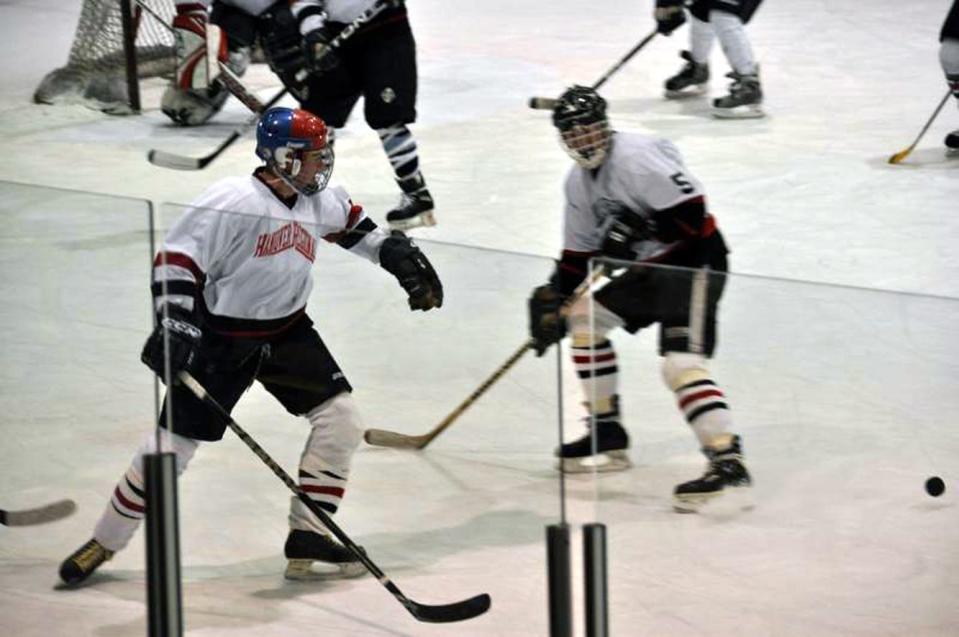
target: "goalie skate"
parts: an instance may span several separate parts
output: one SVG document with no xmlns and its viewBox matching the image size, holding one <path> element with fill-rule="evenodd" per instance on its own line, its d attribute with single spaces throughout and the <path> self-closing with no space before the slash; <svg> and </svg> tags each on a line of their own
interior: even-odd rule
<svg viewBox="0 0 959 637">
<path fill-rule="evenodd" d="M 628 434 L 617 420 L 604 420 L 595 422 L 596 438 L 595 450 L 591 432 L 576 440 L 562 445 L 557 453 L 560 470 L 566 473 L 612 472 L 625 470 L 632 466 L 626 451 L 629 446 Z"/>
<path fill-rule="evenodd" d="M 675 488 L 673 504 L 675 511 L 682 513 L 691 513 L 699 511 L 704 506 L 720 496 L 729 501 L 730 505 L 747 508 L 751 505 L 748 492 L 752 484 L 750 475 L 742 461 L 740 438 L 736 435 L 728 445 L 720 449 L 703 449 L 709 461 L 706 471 L 702 477 L 680 484 Z"/>
<path fill-rule="evenodd" d="M 350 550 L 338 543 L 328 535 L 306 531 L 291 530 L 283 550 L 288 562 L 284 577 L 291 580 L 325 580 L 357 577 L 367 571 L 363 565 Z"/>
</svg>

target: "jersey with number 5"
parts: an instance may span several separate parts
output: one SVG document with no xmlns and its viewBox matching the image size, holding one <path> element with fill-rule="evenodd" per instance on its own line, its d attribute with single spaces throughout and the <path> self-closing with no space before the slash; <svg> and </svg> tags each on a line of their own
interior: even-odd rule
<svg viewBox="0 0 959 637">
<path fill-rule="evenodd" d="M 689 173 L 679 151 L 673 143 L 663 138 L 617 131 L 613 135 L 608 156 L 598 169 L 590 170 L 575 165 L 570 171 L 565 182 L 564 250 L 577 253 L 594 253 L 598 251 L 614 215 L 625 208 L 641 216 L 654 232 L 655 239 L 643 241 L 635 246 L 640 260 L 662 260 L 678 243 L 676 232 L 656 232 L 658 225 L 671 221 L 661 213 L 682 208 L 684 202 L 704 202 L 704 189 L 699 180 Z M 714 231 L 715 223 L 706 212 L 702 230 Z"/>
</svg>

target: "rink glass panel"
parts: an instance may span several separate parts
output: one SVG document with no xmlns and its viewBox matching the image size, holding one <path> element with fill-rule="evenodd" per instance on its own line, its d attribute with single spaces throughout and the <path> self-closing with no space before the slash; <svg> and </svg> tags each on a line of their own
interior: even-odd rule
<svg viewBox="0 0 959 637">
<path fill-rule="evenodd" d="M 709 367 L 732 412 L 733 430 L 742 436 L 745 461 L 754 479 L 751 510 L 720 498 L 697 514 L 677 514 L 670 509 L 673 486 L 701 476 L 707 463 L 661 374 L 657 325 L 632 336 L 619 329 L 609 334 L 617 352 L 623 423 L 631 437 L 632 468 L 625 472 L 571 477 L 567 488 L 569 513 L 574 522 L 598 521 L 609 525 L 610 634 L 643 634 L 643 626 L 669 635 L 734 634 L 748 627 L 752 634 L 802 635 L 812 633 L 833 635 L 900 634 L 947 635 L 959 624 L 959 612 L 946 589 L 955 586 L 955 568 L 959 563 L 959 513 L 955 504 L 959 482 L 959 431 L 954 427 L 959 406 L 959 299 L 926 296 L 730 274 L 719 308 L 718 345 Z M 925 494 L 924 483 L 929 476 L 942 476 L 948 491 L 937 499 Z M 576 410 L 583 390 L 565 396 L 569 411 Z"/>
<path fill-rule="evenodd" d="M 139 352 L 151 324 L 149 283 L 151 252 L 149 242 L 149 205 L 146 201 L 0 181 L 0 229 L 3 303 L 0 316 L 4 340 L 0 405 L 5 443 L 0 452 L 0 464 L 6 467 L 3 480 L 4 508 L 27 503 L 29 490 L 57 484 L 70 488 L 96 467 L 68 462 L 69 454 L 86 446 L 100 450 L 105 457 L 118 452 L 126 462 L 131 451 L 126 432 L 144 430 L 153 420 L 153 380 L 139 360 Z"/>
<path fill-rule="evenodd" d="M 498 613 L 479 620 L 489 626 L 521 616 L 543 634 L 546 630 L 545 526 L 558 521 L 561 502 L 551 453 L 558 443 L 556 360 L 553 350 L 543 359 L 529 351 L 424 450 L 397 450 L 360 443 L 342 504 L 334 519 L 407 594 L 427 603 L 447 602 L 487 591 Z M 314 284 L 306 312 L 354 389 L 353 396 L 366 426 L 417 436 L 431 431 L 528 340 L 527 299 L 532 288 L 547 281 L 554 265 L 551 259 L 414 239 L 441 277 L 444 288 L 444 306 L 427 312 L 409 310 L 406 294 L 394 276 L 375 263 L 324 240 L 317 241 L 313 268 Z M 225 469 L 206 460 L 213 454 L 243 476 L 246 503 L 255 507 L 255 514 L 237 521 L 236 537 L 217 538 L 240 553 L 249 552 L 250 524 L 256 537 L 258 574 L 281 578 L 283 541 L 290 493 L 228 430 L 222 442 L 205 444 L 191 466 L 180 493 L 184 529 L 190 529 L 192 516 L 209 516 L 210 492 L 196 493 L 187 483 L 197 471 L 216 483 Z M 294 475 L 310 427 L 305 420 L 291 415 L 256 382 L 235 407 L 233 417 L 290 475 Z M 165 229 L 184 213 L 183 206 L 163 204 L 158 225 Z M 406 612 L 372 588 L 379 613 L 392 617 Z M 257 234 L 279 231 L 288 221 L 260 219 Z M 515 594 L 516 581 L 502 587 L 502 571 L 514 568 L 523 593 Z M 346 604 L 350 612 L 363 610 L 362 600 Z M 232 211 L 210 210 L 203 214 L 238 215 Z M 336 229 L 310 228 L 318 237 Z"/>
</svg>

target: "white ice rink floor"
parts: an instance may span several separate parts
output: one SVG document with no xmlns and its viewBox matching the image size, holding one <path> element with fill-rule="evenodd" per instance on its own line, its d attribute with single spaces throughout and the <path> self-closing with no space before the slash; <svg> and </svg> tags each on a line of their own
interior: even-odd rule
<svg viewBox="0 0 959 637">
<path fill-rule="evenodd" d="M 959 359 L 955 327 L 959 322 L 959 159 L 946 159 L 940 140 L 959 125 L 959 112 L 951 102 L 904 164 L 890 167 L 885 158 L 911 143 L 946 90 L 937 59 L 937 35 L 949 1 L 767 1 L 748 29 L 762 68 L 768 119 L 727 123 L 709 118 L 705 100 L 677 103 L 660 99 L 661 81 L 677 69 L 687 31 L 655 40 L 604 87 L 614 126 L 671 137 L 707 188 L 710 204 L 731 247 L 732 277 L 724 300 L 716 373 L 731 402 L 756 482 L 754 509 L 679 516 L 668 508 L 672 486 L 699 473 L 703 463 L 658 374 L 654 334 L 616 338 L 634 468 L 621 474 L 569 479 L 565 509 L 572 524 L 602 521 L 609 526 L 610 620 L 613 636 L 959 636 L 959 432 Z M 595 80 L 652 27 L 651 3 L 409 1 L 420 63 L 419 119 L 414 128 L 440 225 L 416 232 L 447 284 L 448 302 L 440 312 L 410 316 L 394 283 L 378 269 L 331 250 L 319 258 L 311 314 L 350 378 L 369 426 L 420 434 L 436 424 L 524 341 L 526 293 L 547 276 L 560 242 L 561 178 L 568 164 L 545 114 L 526 109 L 526 99 Z M 208 636 L 548 635 L 544 528 L 560 516 L 560 492 L 551 456 L 557 435 L 555 359 L 527 357 L 423 453 L 361 447 L 338 521 L 411 598 L 432 605 L 490 592 L 493 609 L 478 620 L 447 626 L 419 624 L 372 578 L 317 585 L 282 580 L 287 496 L 280 483 L 234 438 L 203 446 L 180 483 L 183 584 L 187 635 Z M 124 637 L 146 633 L 142 534 L 80 591 L 55 590 L 58 563 L 85 540 L 152 417 L 152 379 L 137 357 L 150 326 L 144 203 L 0 184 L 0 328 L 0 508 L 16 509 L 69 496 L 80 509 L 68 520 L 33 528 L 0 528 L 0 635 Z M 186 202 L 217 177 L 248 172 L 256 162 L 248 139 L 201 173 L 166 172 L 144 161 L 150 147 L 204 154 L 249 115 L 234 101 L 205 128 L 172 128 L 155 106 L 159 85 L 147 85 L 148 110 L 139 117 L 115 118 L 82 108 L 32 105 L 29 97 L 44 72 L 65 62 L 80 7 L 52 0 L 0 2 L 3 87 L 0 97 L 0 180 L 152 200 L 166 221 L 178 212 L 161 202 Z M 377 137 L 356 116 L 338 142 L 335 178 L 379 221 L 397 198 Z M 288 470 L 294 468 L 307 428 L 255 389 L 233 414 Z M 578 387 L 566 368 L 562 396 L 569 431 L 577 426 Z M 573 534 L 577 634 L 582 634 L 580 535 Z M 247 80 L 266 96 L 278 89 L 267 70 L 253 67 Z M 725 62 L 717 46 L 713 58 L 713 94 L 725 88 Z M 935 500 L 922 491 L 927 476 L 942 475 L 948 490 Z"/>
</svg>

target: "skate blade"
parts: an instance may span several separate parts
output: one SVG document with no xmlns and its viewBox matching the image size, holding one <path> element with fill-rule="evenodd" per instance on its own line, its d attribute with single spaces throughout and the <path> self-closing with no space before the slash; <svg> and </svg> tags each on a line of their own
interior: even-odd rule
<svg viewBox="0 0 959 637">
<path fill-rule="evenodd" d="M 762 109 L 760 105 L 743 105 L 731 108 L 719 108 L 713 107 L 712 114 L 714 118 L 721 119 L 752 119 L 765 117 L 766 113 Z"/>
<path fill-rule="evenodd" d="M 414 217 L 407 219 L 393 221 L 387 220 L 388 225 L 391 229 L 403 231 L 421 227 L 428 227 L 437 225 L 433 211 L 428 211 Z"/>
<path fill-rule="evenodd" d="M 702 96 L 706 94 L 708 86 L 707 84 L 695 84 L 680 90 L 664 90 L 664 96 L 666 99 L 679 100 Z"/>
<path fill-rule="evenodd" d="M 600 453 L 594 456 L 589 456 L 578 458 L 562 458 L 559 463 L 558 468 L 565 473 L 615 472 L 629 469 L 632 465 L 625 450 L 618 450 Z"/>
<path fill-rule="evenodd" d="M 353 578 L 364 574 L 366 570 L 360 562 L 340 563 L 333 563 L 304 559 L 290 559 L 283 577 L 289 580 L 302 581 L 321 581 Z"/>
<path fill-rule="evenodd" d="M 751 487 L 726 487 L 722 491 L 706 494 L 693 494 L 673 495 L 673 510 L 678 513 L 698 513 L 708 506 L 709 512 L 733 512 L 750 510 L 755 507 Z"/>
</svg>

